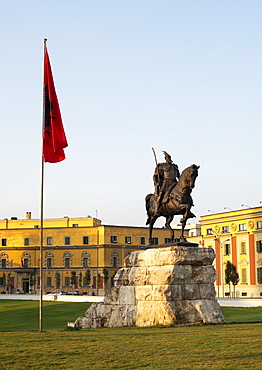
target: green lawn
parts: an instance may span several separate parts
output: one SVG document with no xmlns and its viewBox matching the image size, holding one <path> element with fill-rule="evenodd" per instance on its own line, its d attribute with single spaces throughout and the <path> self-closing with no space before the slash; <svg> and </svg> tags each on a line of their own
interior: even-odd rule
<svg viewBox="0 0 262 370">
<path fill-rule="evenodd" d="M 262 322 L 252 323 L 239 323 L 250 321 L 262 321 L 262 307 L 252 308 L 221 308 L 228 322 L 239 322 L 235 324 L 138 328 L 134 327 L 89 329 L 76 331 L 64 331 L 67 321 L 73 321 L 79 316 L 84 314 L 88 303 L 44 302 L 43 316 L 44 320 L 44 332 L 38 332 L 38 301 L 22 301 L 0 300 L 0 370 L 73 369 L 81 370 L 86 369 L 103 370 L 116 369 L 146 369 L 150 370 L 183 369 L 230 369 L 234 370 L 251 369 L 257 370 L 262 368 Z"/>
<path fill-rule="evenodd" d="M 0 299 L 0 331 L 23 331 L 38 330 L 39 326 L 39 301 L 21 300 L 4 300 Z M 73 322 L 78 316 L 84 316 L 86 310 L 90 305 L 90 303 L 84 302 L 63 302 L 43 301 L 43 330 L 61 330 L 65 329 L 68 321 Z"/>
</svg>

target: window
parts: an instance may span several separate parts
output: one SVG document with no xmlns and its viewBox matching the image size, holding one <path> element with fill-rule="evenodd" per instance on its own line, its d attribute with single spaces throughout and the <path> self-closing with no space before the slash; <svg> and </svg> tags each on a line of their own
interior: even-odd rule
<svg viewBox="0 0 262 370">
<path fill-rule="evenodd" d="M 257 228 L 260 229 L 262 228 L 262 221 L 258 221 L 257 224 Z"/>
<path fill-rule="evenodd" d="M 66 236 L 68 237 L 65 237 L 65 245 L 70 245 L 70 237 Z"/>
<path fill-rule="evenodd" d="M 30 254 L 25 252 L 26 253 L 23 253 L 21 261 L 22 263 L 22 267 L 27 268 L 31 267 L 30 266 L 30 261 L 31 257 Z"/>
<path fill-rule="evenodd" d="M 3 252 L 2 254 L 1 252 L 0 259 L 0 268 L 8 268 L 8 256 L 7 254 Z"/>
<path fill-rule="evenodd" d="M 166 244 L 171 243 L 171 239 L 169 238 L 165 238 L 164 241 L 165 239 L 164 243 Z"/>
<path fill-rule="evenodd" d="M 125 244 L 131 244 L 132 242 L 132 237 L 130 236 L 126 236 L 125 239 Z"/>
<path fill-rule="evenodd" d="M 46 267 L 48 268 L 52 268 L 52 258 L 50 257 L 49 256 L 46 260 Z"/>
<path fill-rule="evenodd" d="M 90 255 L 89 253 L 85 251 L 86 252 L 83 252 L 81 257 L 82 261 L 82 267 L 85 268 L 90 267 Z"/>
<path fill-rule="evenodd" d="M 64 253 L 63 258 L 64 267 L 67 268 L 71 268 L 72 266 L 72 255 L 71 253 L 67 251 L 67 252 Z"/>
<path fill-rule="evenodd" d="M 146 237 L 142 236 L 140 238 L 140 245 L 145 245 L 146 243 Z"/>
<path fill-rule="evenodd" d="M 2 238 L 2 246 L 7 246 L 7 239 L 6 238 Z"/>
<path fill-rule="evenodd" d="M 46 267 L 47 268 L 53 268 L 54 262 L 54 256 L 52 252 L 47 252 L 45 257 Z"/>
<path fill-rule="evenodd" d="M 225 244 L 224 247 L 224 255 L 230 255 L 231 251 L 230 253 L 230 244 Z"/>
<path fill-rule="evenodd" d="M 119 255 L 118 251 L 113 251 L 111 254 L 111 267 L 118 267 L 119 265 Z"/>
<path fill-rule="evenodd" d="M 258 240 L 256 243 L 257 251 L 257 253 L 262 253 L 262 240 Z"/>
<path fill-rule="evenodd" d="M 207 235 L 213 235 L 213 231 L 212 228 L 208 228 L 207 231 Z"/>
<path fill-rule="evenodd" d="M 51 287 L 52 285 L 52 277 L 47 277 L 47 287 Z"/>
<path fill-rule="evenodd" d="M 68 257 L 66 257 L 64 261 L 65 261 L 65 268 L 70 268 L 70 258 Z"/>
<path fill-rule="evenodd" d="M 87 236 L 83 236 L 83 244 L 89 244 L 89 237 Z"/>
<path fill-rule="evenodd" d="M 258 268 L 257 269 L 257 282 L 258 284 L 262 284 L 262 267 Z"/>
<path fill-rule="evenodd" d="M 1 260 L 1 266 L 2 268 L 6 268 L 7 266 L 7 260 L 3 258 Z"/>
<path fill-rule="evenodd" d="M 246 231 L 246 224 L 239 224 L 239 231 Z"/>
<path fill-rule="evenodd" d="M 180 242 L 180 238 L 174 238 L 174 242 Z"/>
<path fill-rule="evenodd" d="M 240 245 L 240 254 L 246 254 L 246 243 L 245 242 L 241 242 Z"/>
<path fill-rule="evenodd" d="M 222 226 L 222 233 L 228 233 L 229 231 L 229 227 L 227 226 Z"/>
<path fill-rule="evenodd" d="M 24 246 L 29 246 L 30 242 L 29 238 L 24 238 Z"/>
<path fill-rule="evenodd" d="M 53 243 L 53 238 L 51 237 L 47 237 L 47 245 L 52 245 Z"/>
<path fill-rule="evenodd" d="M 111 238 L 111 243 L 117 243 L 118 241 L 118 236 L 116 235 L 112 235 Z"/>
<path fill-rule="evenodd" d="M 152 237 L 152 245 L 158 245 L 158 237 L 154 237 L 153 239 Z"/>
<path fill-rule="evenodd" d="M 28 268 L 29 266 L 29 262 L 28 258 L 24 258 L 23 261 L 23 266 L 24 268 Z"/>
<path fill-rule="evenodd" d="M 68 287 L 70 286 L 70 277 L 65 277 L 65 286 Z"/>
<path fill-rule="evenodd" d="M 246 268 L 242 268 L 241 271 L 241 284 L 247 284 L 247 270 Z"/>
<path fill-rule="evenodd" d="M 88 258 L 84 257 L 83 260 L 83 268 L 85 268 L 89 267 Z"/>
<path fill-rule="evenodd" d="M 72 227 L 78 227 L 78 224 L 72 224 Z"/>
</svg>

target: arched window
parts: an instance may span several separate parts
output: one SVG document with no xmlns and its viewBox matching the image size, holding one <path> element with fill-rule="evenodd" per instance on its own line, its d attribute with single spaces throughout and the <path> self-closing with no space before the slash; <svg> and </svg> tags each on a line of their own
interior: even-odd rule
<svg viewBox="0 0 262 370">
<path fill-rule="evenodd" d="M 1 252 L 0 259 L 0 268 L 8 268 L 8 256 L 7 254 L 3 252 L 2 254 Z"/>
<path fill-rule="evenodd" d="M 69 252 L 68 251 L 64 253 L 63 258 L 63 264 L 65 268 L 71 268 L 72 266 L 72 257 L 73 255 Z"/>
<path fill-rule="evenodd" d="M 82 253 L 81 260 L 81 264 L 83 268 L 87 268 L 90 267 L 90 253 L 86 251 Z"/>
<path fill-rule="evenodd" d="M 119 265 L 119 252 L 117 251 L 112 251 L 111 256 L 111 267 L 118 267 Z"/>
<path fill-rule="evenodd" d="M 29 253 L 25 252 L 24 252 L 22 256 L 21 263 L 22 261 L 22 267 L 27 268 L 29 268 L 31 265 L 31 257 Z"/>
<path fill-rule="evenodd" d="M 48 252 L 46 253 L 45 262 L 46 268 L 49 269 L 54 267 L 54 256 L 52 252 Z"/>
</svg>

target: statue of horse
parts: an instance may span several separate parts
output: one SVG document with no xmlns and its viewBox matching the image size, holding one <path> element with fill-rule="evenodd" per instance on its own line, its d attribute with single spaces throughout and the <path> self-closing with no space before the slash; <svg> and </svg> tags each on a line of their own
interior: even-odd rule
<svg viewBox="0 0 262 370">
<path fill-rule="evenodd" d="M 190 211 L 193 205 L 193 201 L 191 195 L 192 189 L 194 188 L 195 184 L 196 177 L 198 176 L 198 170 L 200 166 L 194 164 L 184 170 L 181 175 L 176 185 L 169 191 L 169 195 L 167 203 L 163 203 L 156 214 L 157 202 L 157 195 L 153 194 L 148 194 L 145 199 L 146 201 L 146 209 L 148 218 L 146 224 L 149 225 L 149 244 L 152 244 L 153 241 L 152 236 L 152 232 L 154 224 L 157 219 L 162 216 L 166 218 L 165 226 L 170 230 L 171 236 L 170 238 L 172 243 L 174 240 L 174 231 L 170 225 L 175 215 L 184 215 L 180 221 L 182 225 L 180 239 L 183 243 L 187 241 L 184 235 L 184 229 L 188 218 L 192 218 L 196 216 Z"/>
</svg>

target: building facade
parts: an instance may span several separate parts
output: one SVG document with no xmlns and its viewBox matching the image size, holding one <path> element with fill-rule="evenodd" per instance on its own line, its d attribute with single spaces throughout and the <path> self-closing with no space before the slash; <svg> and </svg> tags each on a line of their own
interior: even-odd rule
<svg viewBox="0 0 262 370">
<path fill-rule="evenodd" d="M 67 217 L 54 219 L 45 219 L 43 223 L 43 279 L 42 283 L 44 293 L 50 292 L 57 289 L 67 292 L 73 289 L 79 289 L 85 294 L 102 295 L 111 287 L 113 278 L 118 269 L 123 266 L 126 255 L 135 250 L 139 250 L 148 244 L 148 227 L 104 225 L 97 218 L 89 217 L 71 218 Z M 25 220 L 15 218 L 0 220 L 0 292 L 17 293 L 38 293 L 40 286 L 40 219 L 31 219 L 31 213 L 27 212 Z M 154 244 L 169 243 L 170 232 L 165 228 L 154 228 Z M 180 230 L 175 229 L 175 237 L 179 240 Z"/>
<path fill-rule="evenodd" d="M 250 208 L 202 216 L 200 219 L 202 239 L 202 246 L 214 248 L 216 253 L 215 267 L 217 274 L 216 287 L 217 297 L 225 297 L 230 296 L 255 298 L 262 297 L 262 207 Z M 225 270 L 227 261 L 230 261 L 236 268 L 239 275 L 239 279 L 238 284 L 234 286 L 225 284 Z"/>
</svg>

